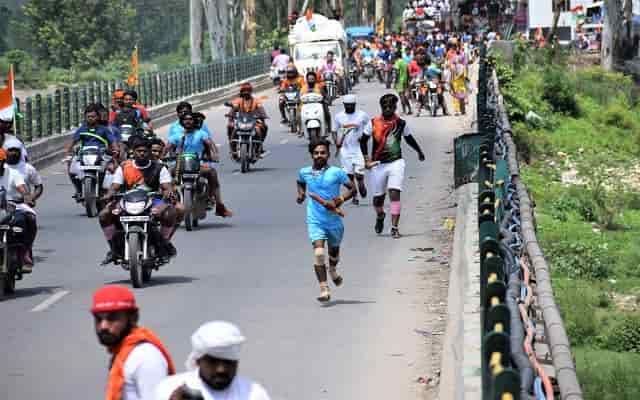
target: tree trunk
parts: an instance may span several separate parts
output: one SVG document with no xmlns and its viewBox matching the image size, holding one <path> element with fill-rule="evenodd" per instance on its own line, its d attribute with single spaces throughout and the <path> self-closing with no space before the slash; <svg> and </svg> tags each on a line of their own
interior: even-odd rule
<svg viewBox="0 0 640 400">
<path fill-rule="evenodd" d="M 203 9 L 201 0 L 190 0 L 190 52 L 191 64 L 202 64 L 202 38 L 203 34 L 202 30 L 203 26 Z"/>
<path fill-rule="evenodd" d="M 621 0 L 605 0 L 606 16 L 604 23 L 604 28 L 602 34 L 601 57 L 602 67 L 608 70 L 613 70 L 619 58 L 621 43 L 621 38 L 624 36 L 623 31 L 624 30 L 622 14 L 622 7 Z"/>
<path fill-rule="evenodd" d="M 553 8 L 554 12 L 553 17 L 551 28 L 547 34 L 546 41 L 546 43 L 551 44 L 551 40 L 553 40 L 553 38 L 556 32 L 561 12 L 561 0 L 554 0 L 552 4 L 553 4 Z"/>
<path fill-rule="evenodd" d="M 385 1 L 383 0 L 376 0 L 375 3 L 375 21 L 376 27 L 377 29 L 377 25 L 384 16 L 385 8 Z"/>
<path fill-rule="evenodd" d="M 229 12 L 227 2 L 224 0 L 202 0 L 205 7 L 206 16 L 208 28 L 208 35 L 210 44 L 212 61 L 215 61 L 226 58 L 226 48 L 228 36 L 230 29 Z"/>
<path fill-rule="evenodd" d="M 364 25 L 369 25 L 369 0 L 362 0 L 362 7 L 361 24 Z"/>
<path fill-rule="evenodd" d="M 256 37 L 256 7 L 255 0 L 245 0 L 246 25 L 245 26 L 245 48 L 248 50 L 254 50 L 257 48 Z"/>
</svg>

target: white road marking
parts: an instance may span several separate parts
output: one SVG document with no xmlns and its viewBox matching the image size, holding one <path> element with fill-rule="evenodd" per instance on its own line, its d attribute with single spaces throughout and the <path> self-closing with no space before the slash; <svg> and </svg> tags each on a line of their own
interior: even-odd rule
<svg viewBox="0 0 640 400">
<path fill-rule="evenodd" d="M 55 293 L 39 304 L 32 309 L 31 312 L 40 312 L 44 311 L 60 300 L 65 296 L 71 291 L 63 290 Z"/>
<path fill-rule="evenodd" d="M 239 175 L 242 173 L 239 171 L 236 171 L 232 172 L 232 175 Z"/>
<path fill-rule="evenodd" d="M 280 144 L 283 145 L 288 143 L 289 141 L 288 139 L 284 139 L 280 141 Z"/>
</svg>

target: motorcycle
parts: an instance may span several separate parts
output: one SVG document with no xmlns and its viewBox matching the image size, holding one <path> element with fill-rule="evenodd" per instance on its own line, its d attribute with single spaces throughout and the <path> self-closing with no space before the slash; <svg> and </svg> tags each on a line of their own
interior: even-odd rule
<svg viewBox="0 0 640 400">
<path fill-rule="evenodd" d="M 325 122 L 324 104 L 324 99 L 322 95 L 315 93 L 308 93 L 301 97 L 302 104 L 301 113 L 301 131 L 300 136 L 307 136 L 310 142 L 317 141 L 317 140 L 328 136 L 327 128 Z"/>
<path fill-rule="evenodd" d="M 236 144 L 236 148 L 238 152 L 238 159 L 241 165 L 241 173 L 246 173 L 250 171 L 251 165 L 258 161 L 261 152 L 262 142 L 256 135 L 256 130 L 257 120 L 251 113 L 238 112 L 235 118 L 233 140 Z M 224 105 L 231 107 L 232 105 L 228 103 Z"/>
<path fill-rule="evenodd" d="M 367 82 L 371 82 L 371 79 L 374 77 L 375 69 L 372 58 L 368 57 L 366 57 L 363 61 L 363 75 L 367 80 Z"/>
<path fill-rule="evenodd" d="M 441 88 L 436 79 L 428 82 L 428 106 L 431 113 L 432 117 L 437 117 L 437 111 L 440 107 L 439 96 L 441 93 L 442 88 Z"/>
<path fill-rule="evenodd" d="M 385 82 L 384 72 L 385 70 L 385 64 L 384 60 L 380 59 L 376 60 L 375 68 L 375 72 L 378 79 L 380 83 L 384 84 Z"/>
<path fill-rule="evenodd" d="M 0 297 L 5 295 L 14 293 L 16 281 L 23 279 L 21 256 L 27 250 L 21 242 L 15 237 L 23 233 L 23 228 L 15 225 L 15 216 L 16 208 L 15 204 L 6 200 L 6 190 L 0 190 L 0 244 L 1 248 L 0 253 L 1 258 L 0 263 Z"/>
<path fill-rule="evenodd" d="M 77 155 L 80 162 L 79 168 L 81 172 L 80 178 L 82 183 L 82 200 L 88 217 L 97 217 L 99 210 L 104 206 L 99 199 L 107 192 L 103 187 L 103 183 L 105 176 L 106 165 L 113 159 L 109 156 L 104 148 L 97 146 L 86 146 L 81 148 Z"/>
<path fill-rule="evenodd" d="M 146 283 L 150 281 L 153 270 L 158 270 L 160 266 L 165 264 L 166 260 L 161 259 L 158 255 L 157 244 L 150 237 L 152 230 L 159 235 L 159 223 L 153 216 L 151 212 L 153 201 L 159 194 L 155 192 L 149 192 L 141 187 L 120 194 L 116 194 L 114 198 L 119 199 L 119 207 L 113 210 L 114 214 L 118 215 L 122 230 L 117 235 L 124 240 L 124 259 L 116 261 L 125 269 L 129 271 L 133 287 L 140 288 Z"/>
<path fill-rule="evenodd" d="M 299 89 L 294 86 L 288 86 L 285 90 L 284 94 L 285 96 L 285 111 L 287 118 L 289 122 L 289 128 L 291 133 L 296 133 L 297 131 L 298 107 L 300 102 L 299 95 Z"/>
<path fill-rule="evenodd" d="M 184 153 L 176 163 L 176 178 L 179 189 L 179 194 L 185 210 L 184 222 L 187 231 L 192 231 L 194 227 L 198 227 L 199 221 L 205 219 L 209 203 L 209 187 L 207 179 L 200 175 L 201 161 L 196 154 L 188 153 Z"/>
<path fill-rule="evenodd" d="M 274 66 L 272 66 L 270 71 L 270 75 L 273 83 L 276 87 L 280 85 L 280 84 L 285 78 L 285 72 L 287 72 L 283 69 L 278 69 Z"/>
<path fill-rule="evenodd" d="M 336 74 L 328 71 L 323 73 L 323 79 L 328 95 L 328 103 L 330 107 L 334 101 L 337 97 L 337 89 Z"/>
</svg>

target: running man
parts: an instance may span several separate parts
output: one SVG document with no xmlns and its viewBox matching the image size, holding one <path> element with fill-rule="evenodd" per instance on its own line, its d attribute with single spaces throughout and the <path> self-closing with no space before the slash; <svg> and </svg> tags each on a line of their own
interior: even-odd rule
<svg viewBox="0 0 640 400">
<path fill-rule="evenodd" d="M 363 111 L 359 110 L 356 111 L 356 95 L 346 95 L 343 100 L 345 110 L 335 116 L 333 126 L 335 130 L 333 134 L 335 143 L 340 156 L 341 165 L 354 186 L 357 179 L 358 189 L 362 198 L 367 197 L 367 192 L 364 180 L 365 162 L 360 146 L 360 141 L 366 126 L 370 124 L 371 120 L 370 116 Z M 358 205 L 357 191 L 354 191 L 353 204 Z"/>
<path fill-rule="evenodd" d="M 327 242 L 329 257 L 329 270 L 333 283 L 337 286 L 342 285 L 343 279 L 337 272 L 340 252 L 340 246 L 345 228 L 340 217 L 344 215 L 339 207 L 354 196 L 355 189 L 348 176 L 342 169 L 327 164 L 330 156 L 330 143 L 325 139 L 309 144 L 309 151 L 313 160 L 313 165 L 301 169 L 297 181 L 297 203 L 302 204 L 308 194 L 307 215 L 307 222 L 309 237 L 314 249 L 314 268 L 320 287 L 320 296 L 316 299 L 321 302 L 326 302 L 330 300 L 330 292 L 327 280 L 327 272 L 325 264 L 325 242 Z M 341 195 L 340 190 L 342 184 L 349 190 Z"/>
<path fill-rule="evenodd" d="M 406 121 L 398 117 L 396 113 L 398 100 L 397 96 L 393 94 L 384 94 L 380 100 L 382 114 L 375 117 L 370 125 L 365 129 L 361 144 L 361 149 L 365 159 L 365 167 L 371 170 L 370 180 L 373 187 L 373 204 L 377 215 L 375 227 L 375 232 L 380 235 L 384 228 L 384 222 L 386 215 L 384 211 L 385 194 L 388 190 L 390 201 L 390 208 L 392 220 L 391 236 L 396 239 L 400 237 L 398 226 L 401 212 L 400 194 L 403 189 L 405 162 L 402 156 L 401 141 L 403 137 L 409 146 L 417 152 L 420 161 L 424 161 L 425 157 L 420 147 L 411 133 Z M 368 138 L 372 136 L 372 154 L 369 158 L 368 145 Z"/>
</svg>

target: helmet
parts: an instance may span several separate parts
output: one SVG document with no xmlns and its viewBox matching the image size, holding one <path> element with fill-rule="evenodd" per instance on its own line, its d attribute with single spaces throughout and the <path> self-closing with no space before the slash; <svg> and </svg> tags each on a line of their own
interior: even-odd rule
<svg viewBox="0 0 640 400">
<path fill-rule="evenodd" d="M 253 86 L 248 82 L 241 84 L 240 89 L 240 93 L 247 92 L 251 93 L 253 90 Z"/>
<path fill-rule="evenodd" d="M 287 66 L 286 71 L 286 76 L 291 79 L 296 78 L 298 75 L 298 71 L 295 65 L 291 64 Z"/>
</svg>

